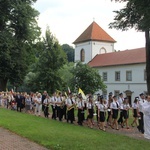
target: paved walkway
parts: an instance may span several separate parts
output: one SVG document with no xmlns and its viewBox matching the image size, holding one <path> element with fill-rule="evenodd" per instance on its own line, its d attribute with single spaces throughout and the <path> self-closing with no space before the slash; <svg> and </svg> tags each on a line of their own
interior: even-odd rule
<svg viewBox="0 0 150 150">
<path fill-rule="evenodd" d="M 9 131 L 5 129 L 0 127 L 0 150 L 49 150 L 45 148 L 33 142 L 32 142 L 25 138 L 21 137 L 16 134 Z"/>
</svg>

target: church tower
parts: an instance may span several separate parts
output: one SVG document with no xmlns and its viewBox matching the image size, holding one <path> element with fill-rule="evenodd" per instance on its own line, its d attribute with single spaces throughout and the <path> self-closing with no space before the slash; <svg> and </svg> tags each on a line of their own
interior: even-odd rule
<svg viewBox="0 0 150 150">
<path fill-rule="evenodd" d="M 116 41 L 109 35 L 94 21 L 93 21 L 91 25 L 72 43 L 75 44 L 75 61 L 80 61 L 84 63 L 87 63 L 93 59 L 97 54 L 101 54 L 105 53 L 114 52 L 114 44 Z"/>
</svg>

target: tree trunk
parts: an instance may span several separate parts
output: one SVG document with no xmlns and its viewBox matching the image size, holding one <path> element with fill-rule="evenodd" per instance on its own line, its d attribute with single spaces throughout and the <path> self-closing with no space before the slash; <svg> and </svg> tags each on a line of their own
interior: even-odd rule
<svg viewBox="0 0 150 150">
<path fill-rule="evenodd" d="M 6 91 L 6 87 L 8 79 L 0 79 L 0 91 Z"/>
<path fill-rule="evenodd" d="M 146 68 L 147 82 L 147 94 L 150 95 L 150 35 L 149 30 L 147 30 L 145 31 L 146 45 Z"/>
</svg>

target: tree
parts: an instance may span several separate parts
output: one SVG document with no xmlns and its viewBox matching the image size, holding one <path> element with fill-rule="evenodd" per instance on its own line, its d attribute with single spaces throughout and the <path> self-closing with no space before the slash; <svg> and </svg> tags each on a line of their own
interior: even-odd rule
<svg viewBox="0 0 150 150">
<path fill-rule="evenodd" d="M 67 44 L 63 44 L 62 47 L 62 48 L 66 54 L 67 56 L 68 62 L 74 62 L 74 48 Z"/>
<path fill-rule="evenodd" d="M 0 56 L 0 90 L 6 90 L 6 85 L 8 81 L 9 80 L 14 86 L 18 86 L 22 83 L 28 69 L 29 64 L 31 59 L 30 58 L 32 55 L 32 48 L 35 42 L 35 40 L 40 34 L 40 30 L 37 24 L 37 23 L 36 19 L 39 14 L 36 10 L 32 8 L 32 4 L 37 1 L 35 0 L 1 0 L 0 3 Z"/>
<path fill-rule="evenodd" d="M 73 85 L 75 89 L 76 87 L 76 91 L 79 87 L 80 88 L 86 93 L 84 94 L 90 94 L 88 93 L 94 94 L 97 90 L 102 89 L 103 91 L 106 87 L 103 82 L 100 75 L 99 75 L 98 71 L 94 68 L 89 67 L 87 64 L 83 64 L 80 62 L 78 62 L 72 71 L 74 75 L 74 77 L 72 79 L 72 87 Z"/>
<path fill-rule="evenodd" d="M 36 65 L 35 76 L 34 81 L 36 84 L 38 89 L 41 90 L 46 90 L 51 93 L 53 93 L 55 90 L 60 88 L 62 83 L 62 80 L 60 75 L 58 71 L 67 61 L 65 52 L 64 52 L 59 44 L 57 39 L 51 34 L 49 27 L 48 26 L 46 32 L 46 36 L 44 39 L 43 44 L 43 48 L 38 55 L 39 55 L 38 58 L 39 59 Z"/>
<path fill-rule="evenodd" d="M 58 71 L 60 76 L 62 80 L 62 87 L 58 90 L 64 91 L 68 91 L 68 87 L 72 89 L 73 87 L 74 89 L 74 87 L 71 82 L 71 80 L 74 76 L 72 72 L 72 70 L 74 67 L 74 63 L 72 62 L 68 63 L 67 63 L 62 66 L 64 67 L 61 67 Z"/>
<path fill-rule="evenodd" d="M 118 11 L 113 11 L 117 14 L 116 15 L 114 19 L 115 21 L 109 24 L 110 28 L 114 28 L 123 30 L 127 30 L 130 28 L 134 28 L 137 30 L 139 30 L 145 32 L 146 46 L 145 44 L 146 50 L 146 64 L 147 82 L 147 91 L 149 95 L 150 93 L 150 1 L 148 0 L 115 0 L 113 1 L 120 2 L 126 2 L 126 6 L 122 9 Z"/>
</svg>

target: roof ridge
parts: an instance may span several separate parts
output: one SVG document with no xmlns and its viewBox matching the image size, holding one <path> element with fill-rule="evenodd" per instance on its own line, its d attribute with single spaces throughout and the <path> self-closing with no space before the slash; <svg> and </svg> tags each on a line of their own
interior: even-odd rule
<svg viewBox="0 0 150 150">
<path fill-rule="evenodd" d="M 93 27 L 94 28 L 93 24 L 96 22 L 94 20 L 91 25 L 92 25 L 92 29 L 90 34 L 92 34 L 90 36 L 92 40 L 93 29 L 94 31 Z"/>
</svg>

